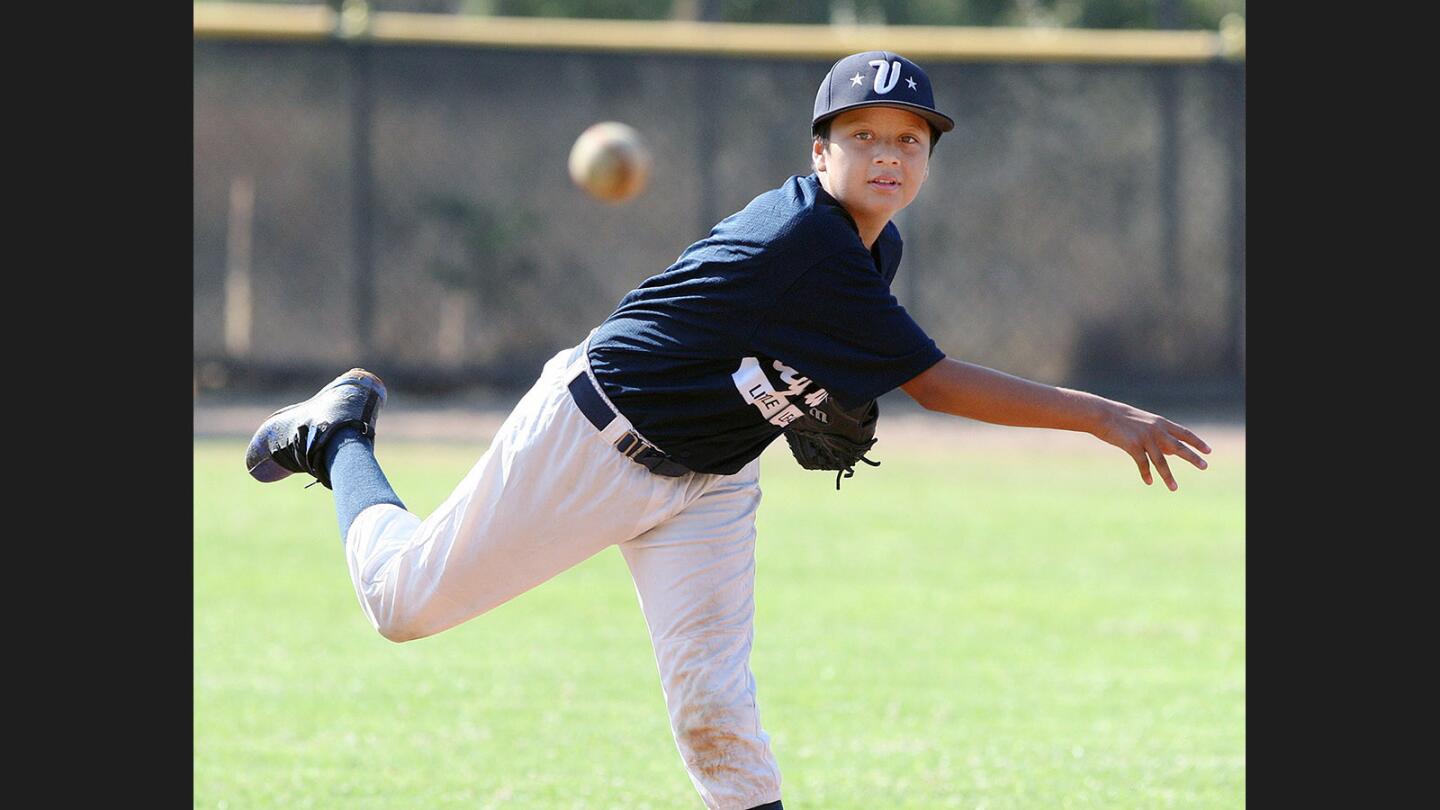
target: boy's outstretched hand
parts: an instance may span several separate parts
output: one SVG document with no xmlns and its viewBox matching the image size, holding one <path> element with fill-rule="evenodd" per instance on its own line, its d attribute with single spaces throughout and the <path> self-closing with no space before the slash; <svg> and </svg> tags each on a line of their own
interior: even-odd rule
<svg viewBox="0 0 1440 810">
<path fill-rule="evenodd" d="M 1126 404 L 1081 391 L 1054 387 L 947 357 L 901 386 L 903 390 L 925 408 L 996 424 L 1087 432 L 1125 451 L 1135 460 L 1146 485 L 1154 483 L 1149 465 L 1153 462 L 1170 491 L 1179 489 L 1164 456 L 1179 456 L 1203 471 L 1208 465 L 1192 448 L 1208 454 L 1212 449 L 1192 431 L 1165 418 Z"/>
<path fill-rule="evenodd" d="M 1142 479 L 1147 486 L 1153 483 L 1150 467 L 1152 462 L 1170 491 L 1176 491 L 1178 486 L 1165 458 L 1166 455 L 1174 455 L 1184 459 L 1203 471 L 1209 464 L 1194 451 L 1210 454 L 1211 448 L 1200 437 L 1187 428 L 1158 415 L 1134 407 L 1124 403 L 1106 400 L 1107 406 L 1097 426 L 1091 431 L 1096 437 L 1125 451 L 1137 464 Z"/>
</svg>

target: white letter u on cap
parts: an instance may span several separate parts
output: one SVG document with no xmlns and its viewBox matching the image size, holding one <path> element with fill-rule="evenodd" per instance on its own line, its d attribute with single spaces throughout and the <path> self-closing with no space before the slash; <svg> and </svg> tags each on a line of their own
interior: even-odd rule
<svg viewBox="0 0 1440 810">
<path fill-rule="evenodd" d="M 875 92 L 883 95 L 891 91 L 898 83 L 901 72 L 901 65 L 898 60 L 888 64 L 885 60 L 870 60 L 868 65 L 879 68 L 873 84 Z"/>
</svg>

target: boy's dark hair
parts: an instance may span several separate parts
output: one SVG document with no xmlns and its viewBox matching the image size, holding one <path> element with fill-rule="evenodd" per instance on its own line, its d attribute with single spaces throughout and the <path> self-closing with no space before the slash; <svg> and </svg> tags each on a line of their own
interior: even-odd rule
<svg viewBox="0 0 1440 810">
<path fill-rule="evenodd" d="M 831 124 L 834 119 L 830 118 L 815 124 L 812 128 L 812 138 L 821 141 L 823 145 L 828 147 L 830 136 Z M 931 138 L 929 146 L 929 152 L 932 157 L 941 133 L 934 125 L 927 122 Z"/>
</svg>

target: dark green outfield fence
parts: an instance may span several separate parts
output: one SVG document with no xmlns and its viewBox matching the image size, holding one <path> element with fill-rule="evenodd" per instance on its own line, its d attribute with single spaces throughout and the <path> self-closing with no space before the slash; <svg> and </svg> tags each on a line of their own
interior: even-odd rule
<svg viewBox="0 0 1440 810">
<path fill-rule="evenodd" d="M 528 383 L 548 355 L 581 339 L 632 286 L 663 269 L 709 226 L 791 175 L 808 173 L 809 117 L 816 86 L 837 54 L 753 53 L 677 49 L 637 52 L 582 45 L 423 41 L 202 27 L 198 8 L 194 58 L 194 352 L 200 388 L 314 381 L 362 364 L 416 390 Z M 907 51 L 900 31 L 866 40 L 916 58 L 932 76 L 939 106 L 959 122 L 940 142 L 925 189 L 898 222 L 906 247 L 895 293 L 945 351 L 952 355 L 1042 381 L 1119 391 L 1142 387 L 1184 396 L 1241 398 L 1244 387 L 1244 61 L 1215 57 L 951 54 Z M 608 206 L 586 199 L 568 180 L 565 161 L 575 136 L 600 119 L 624 121 L 644 133 L 655 157 L 651 188 L 628 205 Z"/>
</svg>

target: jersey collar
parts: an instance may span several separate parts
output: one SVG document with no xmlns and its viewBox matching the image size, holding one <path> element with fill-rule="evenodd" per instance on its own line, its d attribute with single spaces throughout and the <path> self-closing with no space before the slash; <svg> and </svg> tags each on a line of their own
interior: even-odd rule
<svg viewBox="0 0 1440 810">
<path fill-rule="evenodd" d="M 858 236 L 859 232 L 857 223 L 845 208 L 824 189 L 823 185 L 819 182 L 817 174 L 812 172 L 805 180 L 813 184 L 816 196 L 816 202 L 835 207 Z"/>
</svg>

